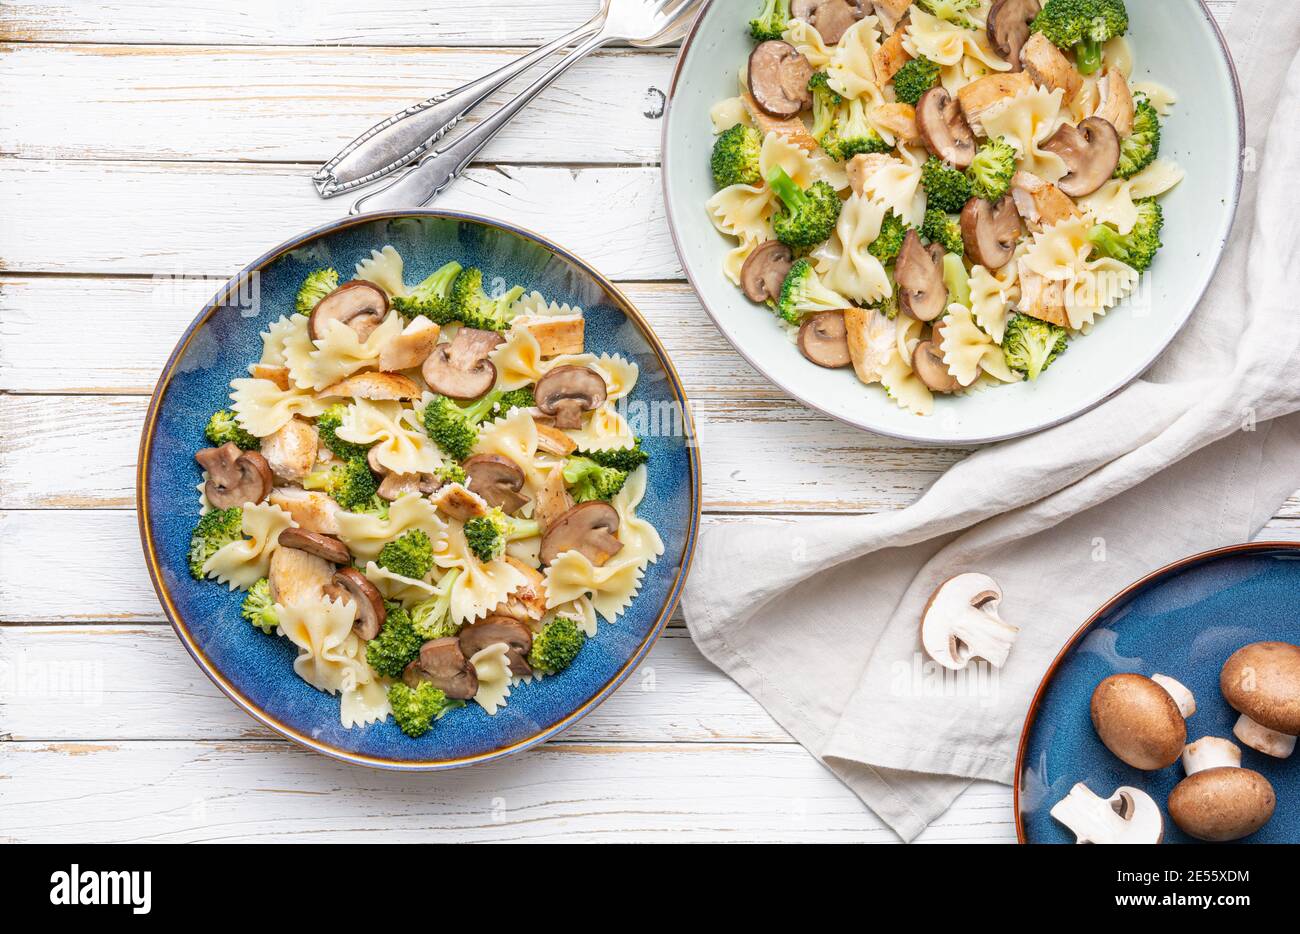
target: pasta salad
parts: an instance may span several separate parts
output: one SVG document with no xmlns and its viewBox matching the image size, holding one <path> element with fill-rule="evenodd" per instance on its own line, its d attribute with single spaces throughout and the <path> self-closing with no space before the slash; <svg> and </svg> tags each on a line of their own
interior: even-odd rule
<svg viewBox="0 0 1300 934">
<path fill-rule="evenodd" d="M 472 701 L 494 715 L 521 684 L 563 671 L 597 632 L 597 617 L 611 623 L 631 605 L 648 566 L 665 551 L 659 533 L 636 512 L 646 490 L 649 457 L 617 408 L 638 383 L 638 365 L 620 356 L 587 352 L 583 311 L 517 287 L 495 298 L 484 291 L 482 271 L 452 262 L 413 287 L 406 284 L 401 256 L 390 245 L 359 264 L 348 283 L 331 267 L 308 275 L 290 308 L 262 334 L 262 356 L 230 383 L 232 406 L 212 415 L 203 432 L 210 446 L 197 451 L 199 514 L 189 554 L 191 575 L 245 591 L 241 615 L 255 631 L 288 639 L 296 648 L 294 671 L 317 690 L 340 696 L 340 722 L 349 729 L 393 717 L 403 732 L 417 738 L 449 711 Z"/>
<path fill-rule="evenodd" d="M 706 208 L 716 230 L 734 241 L 722 271 L 751 301 L 768 306 L 807 360 L 824 368 L 851 368 L 862 384 L 879 385 L 900 407 L 919 415 L 932 415 L 935 397 L 1037 379 L 1111 308 L 1135 291 L 1160 248 L 1164 214 L 1158 198 L 1181 182 L 1183 170 L 1160 157 L 1161 121 L 1177 100 L 1171 90 L 1136 79 L 1124 0 L 768 0 L 763 0 L 748 28 L 756 45 L 740 73 L 739 94 L 714 105 L 711 168 L 716 191 Z"/>
</svg>

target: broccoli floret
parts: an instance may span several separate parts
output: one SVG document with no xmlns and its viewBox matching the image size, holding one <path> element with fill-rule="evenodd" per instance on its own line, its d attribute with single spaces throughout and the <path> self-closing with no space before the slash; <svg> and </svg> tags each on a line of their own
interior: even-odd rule
<svg viewBox="0 0 1300 934">
<path fill-rule="evenodd" d="M 868 247 L 868 251 L 883 264 L 890 264 L 897 258 L 909 228 L 902 218 L 891 211 L 884 218 L 879 235 Z"/>
<path fill-rule="evenodd" d="M 462 627 L 450 617 L 450 606 L 452 589 L 462 572 L 460 568 L 452 568 L 445 573 L 441 580 L 436 594 L 412 607 L 410 614 L 413 627 L 420 637 L 425 640 L 432 640 L 456 635 Z"/>
<path fill-rule="evenodd" d="M 976 30 L 977 26 L 964 12 L 979 6 L 980 0 L 916 0 L 918 6 L 935 17 L 963 28 Z"/>
<path fill-rule="evenodd" d="M 1144 272 L 1149 268 L 1162 245 L 1160 237 L 1164 222 L 1162 207 L 1153 199 L 1143 199 L 1137 203 L 1138 215 L 1137 223 L 1128 235 L 1122 235 L 1113 227 L 1103 224 L 1093 227 L 1089 234 L 1089 240 L 1097 251 L 1103 255 L 1126 264 L 1139 272 Z"/>
<path fill-rule="evenodd" d="M 386 613 L 384 624 L 377 637 L 369 641 L 366 646 L 366 661 L 380 676 L 400 679 L 406 666 L 417 657 L 424 640 L 414 628 L 411 615 L 397 601 L 385 601 Z"/>
<path fill-rule="evenodd" d="M 598 500 L 609 500 L 621 490 L 628 477 L 628 472 L 620 469 L 605 467 L 589 459 L 581 457 L 570 457 L 563 470 L 563 475 L 570 494 L 576 503 Z"/>
<path fill-rule="evenodd" d="M 519 389 L 503 392 L 495 402 L 492 412 L 494 416 L 504 415 L 516 408 L 530 409 L 536 407 L 536 401 L 533 387 L 526 386 Z"/>
<path fill-rule="evenodd" d="M 1120 141 L 1121 155 L 1114 177 L 1122 179 L 1131 178 L 1149 166 L 1158 157 L 1161 141 L 1161 127 L 1159 115 L 1155 108 L 1144 95 L 1137 95 L 1135 99 L 1135 110 L 1133 130 L 1130 136 Z"/>
<path fill-rule="evenodd" d="M 648 462 L 650 456 L 642 449 L 639 437 L 631 448 L 596 451 L 578 451 L 575 456 L 582 457 L 594 462 L 602 466 L 622 470 L 630 473 L 638 467 Z"/>
<path fill-rule="evenodd" d="M 791 324 L 799 324 L 804 314 L 823 311 L 840 310 L 851 307 L 848 301 L 822 283 L 811 262 L 804 258 L 794 263 L 783 284 L 781 296 L 775 309 L 781 318 Z"/>
<path fill-rule="evenodd" d="M 970 180 L 963 171 L 957 169 L 935 156 L 930 156 L 923 169 L 922 183 L 926 191 L 928 208 L 937 209 L 946 213 L 959 213 L 970 199 L 972 187 Z"/>
<path fill-rule="evenodd" d="M 949 294 L 949 304 L 955 303 L 971 307 L 971 296 L 970 277 L 963 258 L 960 254 L 950 252 L 945 254 L 943 261 L 943 278 Z"/>
<path fill-rule="evenodd" d="M 464 469 L 458 465 L 454 464 L 441 467 L 436 469 L 434 474 L 441 484 L 457 484 L 466 485 L 468 477 Z"/>
<path fill-rule="evenodd" d="M 867 101 L 859 98 L 844 102 L 838 109 L 831 129 L 818 140 L 823 148 L 836 161 L 844 162 L 857 155 L 889 152 L 892 148 L 871 125 L 867 115 Z"/>
<path fill-rule="evenodd" d="M 898 289 L 890 275 L 892 290 L 890 296 L 887 297 L 867 307 L 869 307 L 883 315 L 890 320 L 896 319 L 899 313 L 898 298 Z"/>
<path fill-rule="evenodd" d="M 1015 314 L 1007 324 L 1003 342 L 1003 353 L 1007 364 L 1011 369 L 1024 375 L 1031 381 L 1036 381 L 1068 347 L 1068 334 L 1066 330 L 1025 314 Z"/>
<path fill-rule="evenodd" d="M 812 134 L 820 145 L 833 128 L 838 117 L 839 108 L 843 103 L 843 97 L 829 86 L 829 75 L 825 72 L 818 72 L 813 74 L 808 86 L 813 98 L 813 123 Z"/>
<path fill-rule="evenodd" d="M 757 41 L 780 40 L 788 27 L 790 12 L 790 0 L 764 0 L 763 7 L 758 17 L 750 21 L 749 27 L 752 37 Z"/>
<path fill-rule="evenodd" d="M 414 689 L 399 681 L 388 688 L 388 698 L 396 723 L 405 734 L 413 738 L 417 738 L 427 732 L 435 721 L 451 710 L 463 706 L 463 702 L 450 700 L 443 691 L 437 688 L 431 682 L 423 681 Z"/>
<path fill-rule="evenodd" d="M 423 580 L 432 569 L 434 561 L 432 543 L 427 533 L 420 529 L 411 529 L 383 546 L 377 559 L 378 565 L 395 574 L 415 580 Z"/>
<path fill-rule="evenodd" d="M 508 412 L 511 408 L 520 406 L 528 408 L 535 404 L 531 389 L 509 391 L 498 389 L 467 406 L 462 406 L 443 396 L 435 396 L 424 409 L 423 422 L 427 433 L 441 449 L 457 461 L 466 460 L 477 441 L 479 424 L 491 416 Z"/>
<path fill-rule="evenodd" d="M 464 533 L 470 549 L 479 560 L 486 563 L 499 559 L 504 553 L 507 542 L 536 536 L 541 533 L 539 521 L 516 519 L 505 515 L 498 507 L 483 516 L 470 519 L 464 523 Z"/>
<path fill-rule="evenodd" d="M 387 505 L 377 495 L 378 483 L 364 457 L 358 457 L 309 474 L 302 482 L 305 489 L 325 492 L 347 511 L 355 513 L 386 512 Z"/>
<path fill-rule="evenodd" d="M 559 672 L 570 665 L 585 643 L 586 639 L 585 633 L 579 628 L 575 620 L 561 616 L 546 624 L 535 637 L 527 660 L 530 667 L 548 674 Z"/>
<path fill-rule="evenodd" d="M 740 123 L 719 135 L 715 143 L 711 158 L 711 168 L 715 185 L 719 190 L 735 185 L 759 186 L 762 181 L 759 159 L 762 145 L 762 135 L 754 128 Z"/>
<path fill-rule="evenodd" d="M 234 507 L 224 510 L 212 510 L 201 517 L 192 534 L 189 554 L 190 572 L 197 581 L 204 577 L 203 566 L 211 556 L 223 546 L 242 538 L 242 507 Z"/>
<path fill-rule="evenodd" d="M 497 298 L 492 298 L 483 290 L 483 275 L 480 269 L 471 267 L 460 272 L 452 284 L 450 294 L 451 310 L 456 319 L 471 327 L 487 330 L 504 330 L 508 325 L 509 309 L 525 291 L 519 285 Z"/>
<path fill-rule="evenodd" d="M 959 219 L 935 208 L 930 208 L 926 212 L 920 233 L 923 238 L 932 243 L 940 243 L 948 253 L 960 255 L 964 254 L 964 244 Z"/>
<path fill-rule="evenodd" d="M 251 587 L 244 598 L 241 608 L 241 617 L 268 635 L 274 634 L 278 626 L 278 618 L 270 592 L 268 578 L 262 578 Z"/>
<path fill-rule="evenodd" d="M 767 181 L 783 205 L 771 221 L 778 240 L 794 249 L 806 249 L 827 241 L 833 231 L 843 205 L 835 189 L 825 181 L 817 181 L 806 191 L 801 189 L 779 165 L 773 171 Z"/>
<path fill-rule="evenodd" d="M 326 409 L 317 420 L 316 427 L 320 442 L 329 450 L 342 459 L 347 460 L 366 457 L 370 446 L 345 441 L 337 437 L 336 431 L 340 426 L 348 408 L 346 403 L 337 403 Z"/>
<path fill-rule="evenodd" d="M 212 415 L 205 428 L 205 436 L 212 445 L 219 447 L 232 442 L 244 450 L 260 450 L 261 440 L 239 426 L 235 413 L 229 410 L 221 410 Z"/>
<path fill-rule="evenodd" d="M 339 282 L 339 274 L 334 268 L 323 268 L 314 271 L 305 278 L 298 291 L 295 301 L 295 310 L 298 314 L 309 315 L 314 309 L 320 300 L 338 288 Z"/>
<path fill-rule="evenodd" d="M 456 321 L 452 313 L 450 294 L 452 285 L 462 270 L 461 264 L 453 261 L 440 268 L 415 287 L 408 296 L 400 296 L 393 299 L 393 307 L 408 321 L 422 314 L 442 327 Z"/>
<path fill-rule="evenodd" d="M 967 173 L 971 186 L 972 193 L 977 197 L 996 202 L 1006 195 L 1016 171 L 1017 150 L 1001 136 L 986 142 L 977 152 Z"/>
<path fill-rule="evenodd" d="M 1124 0 L 1048 0 L 1032 23 L 1033 30 L 1044 33 L 1046 38 L 1061 49 L 1075 51 L 1077 69 L 1084 75 L 1092 74 L 1100 68 L 1104 43 L 1128 32 L 1129 20 Z"/>
<path fill-rule="evenodd" d="M 940 66 L 927 58 L 920 56 L 905 63 L 895 74 L 893 80 L 896 98 L 900 102 L 915 106 L 924 94 L 936 86 L 940 72 Z"/>
</svg>

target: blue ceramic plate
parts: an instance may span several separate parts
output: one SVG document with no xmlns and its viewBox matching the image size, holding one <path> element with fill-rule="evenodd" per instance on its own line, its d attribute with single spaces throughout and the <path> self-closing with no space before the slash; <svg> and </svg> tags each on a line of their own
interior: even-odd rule
<svg viewBox="0 0 1300 934">
<path fill-rule="evenodd" d="M 374 214 L 350 218 L 306 234 L 269 252 L 233 279 L 197 317 L 166 364 L 148 412 L 140 449 L 137 498 L 144 553 L 160 601 L 185 646 L 212 680 L 250 715 L 288 738 L 335 757 L 372 766 L 414 770 L 449 768 L 498 757 L 550 739 L 603 701 L 641 661 L 676 607 L 692 553 L 699 520 L 699 466 L 690 414 L 679 378 L 649 325 L 618 290 L 584 262 L 532 234 L 478 217 L 430 211 Z M 632 400 L 656 415 L 653 423 L 639 425 L 631 408 L 628 415 L 650 455 L 648 490 L 639 512 L 659 530 L 667 551 L 647 572 L 642 589 L 627 613 L 614 624 L 604 623 L 571 668 L 556 676 L 515 689 L 506 708 L 491 717 L 474 704 L 455 712 L 418 740 L 405 737 L 391 721 L 348 730 L 339 725 L 339 699 L 316 691 L 293 672 L 294 647 L 288 640 L 263 636 L 240 618 L 241 595 L 211 581 L 193 581 L 186 568 L 189 537 L 197 516 L 195 451 L 206 444 L 201 433 L 210 412 L 228 405 L 228 383 L 262 353 L 259 332 L 289 309 L 303 276 L 323 264 L 345 271 L 386 243 L 395 247 L 406 261 L 406 281 L 418 281 L 451 259 L 483 268 L 487 283 L 497 277 L 585 309 L 587 350 L 622 354 L 640 365 L 640 378 Z"/>
<path fill-rule="evenodd" d="M 1079 631 L 1054 662 L 1032 704 L 1021 741 L 1017 767 L 1016 808 L 1019 840 L 1032 843 L 1074 843 L 1073 833 L 1050 817 L 1049 809 L 1080 781 L 1105 798 L 1122 784 L 1139 788 L 1152 795 L 1165 813 L 1165 843 L 1198 843 L 1169 821 L 1165 801 L 1184 776 L 1180 762 L 1157 772 L 1144 772 L 1125 765 L 1103 746 L 1090 723 L 1089 706 L 1092 691 L 1101 680 L 1115 673 L 1166 674 L 1184 683 L 1196 697 L 1198 710 L 1188 721 L 1188 742 L 1209 735 L 1231 738 L 1237 714 L 1222 698 L 1218 683 L 1221 666 L 1238 647 L 1257 641 L 1300 642 L 1300 617 L 1296 611 L 1296 594 L 1300 592 L 1300 544 L 1258 543 L 1227 548 L 1188 558 L 1140 580 L 1106 604 Z M 1279 806 L 1270 822 L 1243 843 L 1294 843 L 1300 841 L 1300 772 L 1294 761 L 1273 759 L 1244 747 L 1243 766 L 1263 774 L 1274 786 Z"/>
</svg>

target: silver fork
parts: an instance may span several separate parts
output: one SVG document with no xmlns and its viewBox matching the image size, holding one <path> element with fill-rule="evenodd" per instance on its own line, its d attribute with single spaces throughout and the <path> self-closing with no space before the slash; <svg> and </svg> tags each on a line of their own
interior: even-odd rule
<svg viewBox="0 0 1300 934">
<path fill-rule="evenodd" d="M 477 126 L 445 145 L 424 154 L 417 166 L 394 181 L 357 201 L 349 213 L 423 206 L 447 188 L 497 133 L 539 93 L 591 52 L 612 42 L 624 41 L 640 48 L 652 48 L 676 41 L 685 35 L 704 0 L 605 0 L 601 13 L 578 33 L 590 30 L 567 55 L 511 100 Z M 380 173 L 371 173 L 370 182 L 412 160 L 408 158 Z M 410 158 L 416 158 L 451 127 L 447 126 Z M 359 181 L 351 186 L 350 190 L 366 183 Z"/>
</svg>

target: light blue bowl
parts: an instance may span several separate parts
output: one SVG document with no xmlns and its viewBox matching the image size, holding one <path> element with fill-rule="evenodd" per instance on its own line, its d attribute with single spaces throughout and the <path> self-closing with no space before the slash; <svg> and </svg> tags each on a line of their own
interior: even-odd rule
<svg viewBox="0 0 1300 934">
<path fill-rule="evenodd" d="M 1238 648 L 1257 641 L 1300 642 L 1300 620 L 1296 613 L 1296 596 L 1300 591 L 1300 544 L 1258 543 L 1228 548 L 1185 559 L 1132 585 L 1105 605 L 1070 641 L 1048 672 L 1032 704 L 1020 744 L 1015 795 L 1019 841 L 1033 843 L 1075 843 L 1073 834 L 1049 815 L 1050 808 L 1080 781 L 1105 798 L 1125 784 L 1150 793 L 1165 816 L 1165 843 L 1197 843 L 1168 819 L 1167 798 L 1184 776 L 1181 763 L 1150 773 L 1121 763 L 1101 742 L 1090 721 L 1090 698 L 1098 682 L 1115 673 L 1166 674 L 1189 687 L 1197 702 L 1197 712 L 1188 719 L 1188 742 L 1211 735 L 1230 739 L 1238 715 L 1221 696 L 1218 677 L 1225 661 Z M 1277 808 L 1270 822 L 1243 843 L 1300 843 L 1300 772 L 1295 761 L 1275 759 L 1243 747 L 1243 766 L 1265 775 L 1276 791 Z"/>
<path fill-rule="evenodd" d="M 448 212 L 421 211 L 363 215 L 316 229 L 269 252 L 230 281 L 189 327 L 164 369 L 147 415 L 138 462 L 137 506 L 146 561 L 162 606 L 185 646 L 204 671 L 233 701 L 266 726 L 308 747 L 346 761 L 394 769 L 429 770 L 454 767 L 504 756 L 552 738 L 606 698 L 645 656 L 676 607 L 692 555 L 699 521 L 700 471 L 690 411 L 679 378 L 649 324 L 618 290 L 587 264 L 536 235 L 491 220 Z M 417 281 L 452 259 L 482 268 L 489 283 L 496 276 L 585 310 L 587 350 L 622 354 L 640 365 L 640 377 L 633 399 L 657 413 L 681 412 L 676 430 L 640 432 L 650 457 L 648 490 L 639 510 L 661 533 L 667 551 L 646 573 L 642 589 L 625 615 L 600 627 L 568 671 L 513 690 L 508 706 L 491 717 L 475 704 L 451 713 L 420 739 L 405 737 L 391 720 L 349 730 L 339 724 L 339 699 L 316 691 L 293 672 L 294 647 L 285 639 L 264 636 L 240 618 L 242 596 L 213 581 L 194 581 L 187 569 L 189 535 L 197 519 L 199 471 L 192 455 L 206 444 L 202 431 L 210 412 L 228 406 L 229 382 L 261 355 L 260 331 L 290 309 L 300 281 L 312 269 L 328 264 L 348 274 L 357 262 L 388 243 L 406 260 L 407 281 Z"/>
</svg>

